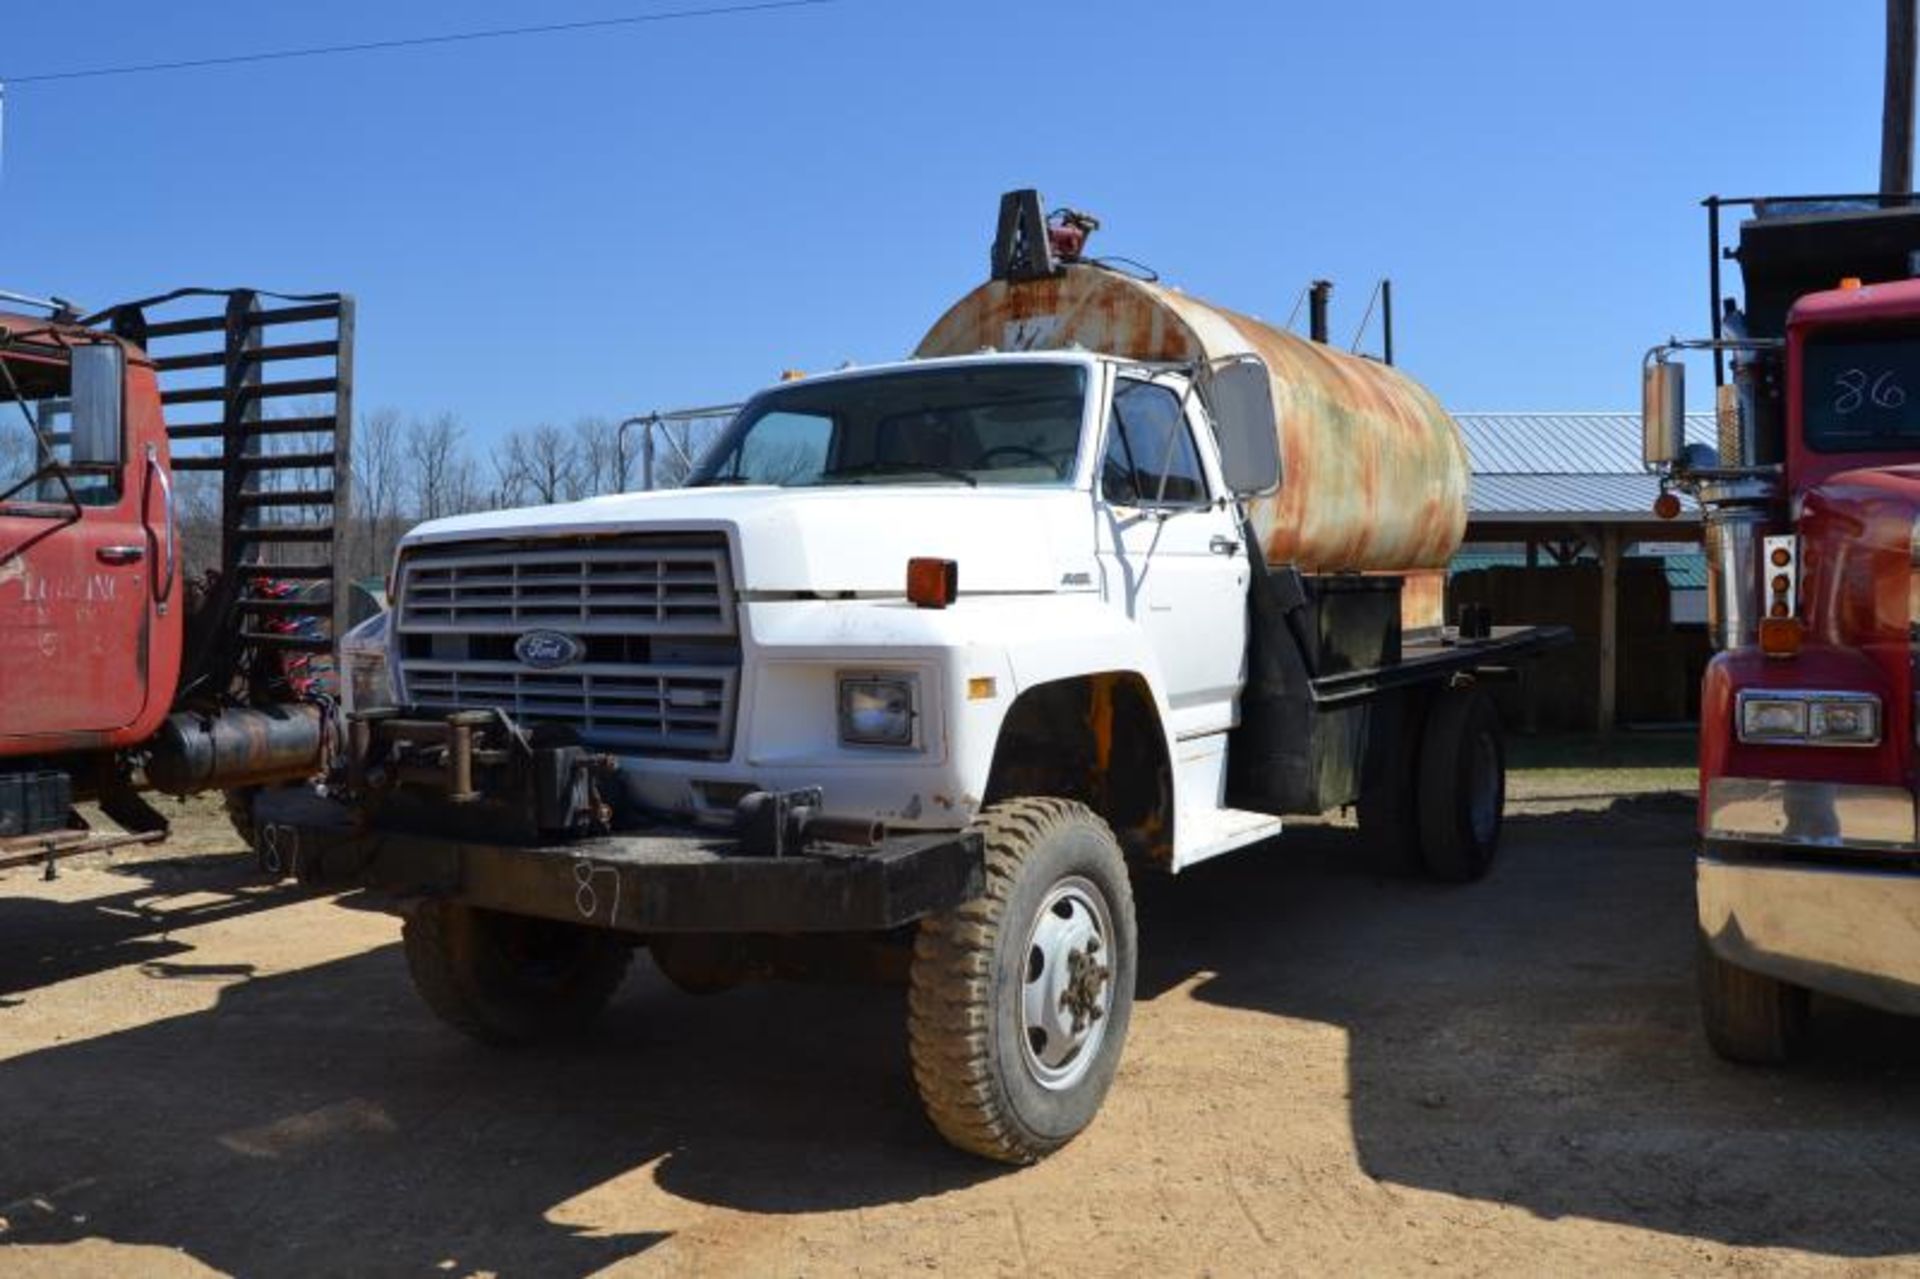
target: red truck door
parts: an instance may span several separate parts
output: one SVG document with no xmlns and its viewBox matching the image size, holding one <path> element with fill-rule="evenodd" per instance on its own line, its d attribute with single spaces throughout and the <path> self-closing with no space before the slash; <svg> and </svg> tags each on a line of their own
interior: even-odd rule
<svg viewBox="0 0 1920 1279">
<path fill-rule="evenodd" d="M 34 748 L 20 739 L 46 734 L 109 733 L 134 723 L 147 703 L 154 574 L 167 550 L 149 529 L 145 510 L 162 500 L 146 488 L 165 479 L 127 457 L 124 356 L 118 346 L 110 343 L 34 353 L 30 345 L 10 344 L 0 376 L 0 755 Z"/>
</svg>

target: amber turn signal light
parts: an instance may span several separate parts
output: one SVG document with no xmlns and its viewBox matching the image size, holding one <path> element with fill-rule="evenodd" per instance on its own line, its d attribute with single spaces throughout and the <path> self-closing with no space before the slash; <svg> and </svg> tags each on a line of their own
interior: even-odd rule
<svg viewBox="0 0 1920 1279">
<path fill-rule="evenodd" d="M 1664 520 L 1676 519 L 1681 513 L 1682 507 L 1680 499 L 1671 492 L 1664 492 L 1659 495 L 1654 504 L 1653 511 L 1657 518 Z"/>
<path fill-rule="evenodd" d="M 907 598 L 916 605 L 925 608 L 944 608 L 952 604 L 957 597 L 957 562 L 945 559 L 916 557 L 909 559 L 907 573 Z"/>
<path fill-rule="evenodd" d="M 1768 657 L 1780 658 L 1796 656 L 1801 651 L 1804 629 L 1799 619 L 1791 617 L 1770 617 L 1761 620 L 1759 628 L 1759 640 L 1762 651 Z"/>
</svg>

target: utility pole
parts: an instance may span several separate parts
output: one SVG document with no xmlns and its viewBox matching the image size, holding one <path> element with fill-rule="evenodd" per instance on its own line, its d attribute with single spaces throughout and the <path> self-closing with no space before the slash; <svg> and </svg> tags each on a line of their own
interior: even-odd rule
<svg viewBox="0 0 1920 1279">
<path fill-rule="evenodd" d="M 1887 0 L 1885 85 L 1880 190 L 1882 196 L 1905 195 L 1912 193 L 1913 145 L 1915 105 L 1916 10 L 1920 0 Z"/>
</svg>

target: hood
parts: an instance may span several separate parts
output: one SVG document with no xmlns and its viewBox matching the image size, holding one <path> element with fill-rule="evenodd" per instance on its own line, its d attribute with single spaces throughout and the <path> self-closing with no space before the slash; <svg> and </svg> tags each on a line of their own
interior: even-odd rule
<svg viewBox="0 0 1920 1279">
<path fill-rule="evenodd" d="M 1912 586 L 1915 565 L 1916 517 L 1920 517 L 1920 465 L 1865 466 L 1831 475 L 1803 492 L 1797 524 L 1804 548 L 1799 596 L 1803 613 L 1816 637 L 1829 644 L 1866 647 L 1897 655 L 1897 666 L 1904 673 L 1916 599 Z"/>
<path fill-rule="evenodd" d="M 461 541 L 625 533 L 723 532 L 730 537 L 736 586 L 741 592 L 904 594 L 907 559 L 926 556 L 956 560 L 962 594 L 1053 592 L 1071 579 L 1074 589 L 1091 589 L 1094 582 L 1092 511 L 1087 494 L 1075 490 L 876 486 L 809 489 L 715 487 L 613 495 L 576 502 L 450 517 L 423 524 L 407 535 L 401 548 Z"/>
</svg>

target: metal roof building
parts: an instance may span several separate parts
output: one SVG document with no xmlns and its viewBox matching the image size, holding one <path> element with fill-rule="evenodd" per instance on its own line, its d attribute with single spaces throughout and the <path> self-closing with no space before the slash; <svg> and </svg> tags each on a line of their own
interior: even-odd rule
<svg viewBox="0 0 1920 1279">
<path fill-rule="evenodd" d="M 1571 412 L 1567 413 L 1464 413 L 1455 415 L 1467 443 L 1472 474 L 1468 508 L 1470 524 L 1650 524 L 1659 482 L 1641 466 L 1641 419 L 1634 413 Z M 1688 442 L 1712 444 L 1716 432 L 1713 413 L 1690 413 L 1687 419 Z M 1681 520 L 1697 524 L 1698 514 L 1689 500 Z"/>
<path fill-rule="evenodd" d="M 1653 512 L 1660 482 L 1642 464 L 1642 432 L 1638 413 L 1456 413 L 1471 463 L 1466 546 L 1455 567 L 1465 570 L 1501 562 L 1555 574 L 1538 588 L 1543 595 L 1550 580 L 1561 580 L 1554 566 L 1572 564 L 1584 551 L 1598 559 L 1598 613 L 1577 632 L 1591 645 L 1591 712 L 1598 727 L 1609 728 L 1621 702 L 1621 561 L 1634 543 L 1698 542 L 1701 528 L 1697 506 L 1683 496 L 1682 515 L 1662 521 Z M 1690 443 L 1713 444 L 1717 430 L 1713 413 L 1693 413 L 1687 416 L 1686 435 Z M 1671 582 L 1674 559 L 1693 560 L 1689 567 L 1703 568 L 1693 556 L 1664 556 L 1667 589 L 1698 593 L 1692 586 L 1675 588 Z M 1645 608 L 1638 594 L 1627 602 L 1629 614 Z M 1564 621 L 1546 616 L 1511 620 Z M 1636 662 L 1662 661 L 1643 653 Z"/>
</svg>

